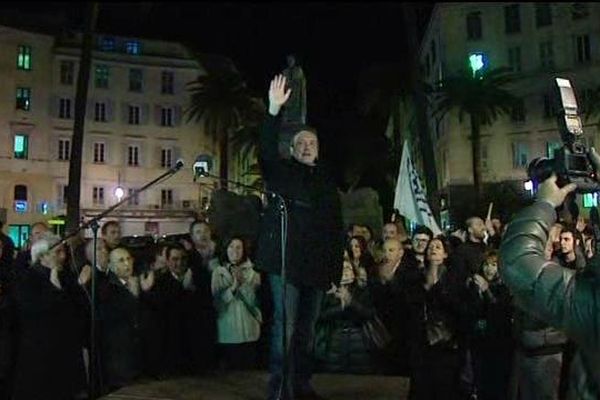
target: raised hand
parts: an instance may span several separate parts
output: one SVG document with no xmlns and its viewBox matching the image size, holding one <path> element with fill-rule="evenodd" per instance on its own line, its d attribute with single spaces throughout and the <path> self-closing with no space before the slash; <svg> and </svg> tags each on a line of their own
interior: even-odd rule
<svg viewBox="0 0 600 400">
<path fill-rule="evenodd" d="M 81 269 L 78 280 L 79 285 L 84 286 L 88 285 L 87 284 L 91 279 L 91 274 L 92 270 L 90 265 L 86 265 Z"/>
<path fill-rule="evenodd" d="M 155 281 L 155 276 L 154 271 L 151 270 L 145 274 L 140 277 L 140 283 L 141 289 L 145 292 L 149 291 L 153 286 Z"/>
<path fill-rule="evenodd" d="M 489 285 L 486 279 L 481 276 L 477 274 L 473 275 L 473 280 L 478 287 L 481 293 L 485 292 L 489 289 Z"/>
<path fill-rule="evenodd" d="M 540 184 L 538 188 L 537 199 L 548 203 L 554 208 L 555 208 L 562 204 L 565 200 L 568 194 L 575 190 L 578 186 L 574 183 L 570 183 L 561 188 L 556 185 L 557 178 L 556 174 L 552 174 L 551 176 Z M 597 157 L 597 155 L 594 150 L 593 154 Z"/>
<path fill-rule="evenodd" d="M 185 290 L 189 290 L 191 291 L 195 290 L 195 287 L 193 281 L 193 277 L 191 268 L 188 268 L 184 275 L 182 285 Z"/>
<path fill-rule="evenodd" d="M 286 79 L 284 75 L 276 75 L 273 79 L 270 84 L 269 93 L 269 113 L 274 116 L 278 114 L 281 108 L 288 100 L 291 94 L 291 89 L 285 89 L 286 85 Z"/>
</svg>

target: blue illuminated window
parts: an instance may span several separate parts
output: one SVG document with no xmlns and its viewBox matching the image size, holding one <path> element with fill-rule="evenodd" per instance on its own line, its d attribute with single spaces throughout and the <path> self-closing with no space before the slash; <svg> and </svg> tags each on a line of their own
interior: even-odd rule
<svg viewBox="0 0 600 400">
<path fill-rule="evenodd" d="M 103 37 L 100 43 L 100 47 L 102 51 L 115 51 L 116 46 L 116 42 L 114 38 L 112 37 Z"/>
<path fill-rule="evenodd" d="M 141 43 L 138 41 L 127 41 L 125 47 L 127 55 L 128 54 L 137 55 L 141 54 Z"/>
</svg>

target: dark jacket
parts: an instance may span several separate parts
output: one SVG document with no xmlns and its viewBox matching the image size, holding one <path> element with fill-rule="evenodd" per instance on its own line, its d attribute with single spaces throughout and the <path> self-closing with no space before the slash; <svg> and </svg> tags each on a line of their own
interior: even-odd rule
<svg viewBox="0 0 600 400">
<path fill-rule="evenodd" d="M 103 378 L 108 390 L 127 385 L 140 375 L 141 369 L 141 334 L 140 325 L 141 305 L 139 299 L 131 293 L 115 274 L 110 273 L 98 287 L 98 309 L 100 333 L 101 362 L 103 367 Z"/>
<path fill-rule="evenodd" d="M 206 314 L 207 305 L 198 298 L 198 290 L 186 290 L 180 281 L 174 278 L 169 270 L 156 276 L 153 288 L 149 292 L 141 294 L 146 307 L 150 307 L 158 318 L 161 343 L 153 350 L 159 353 L 152 358 L 160 360 L 160 373 L 167 375 L 175 375 L 191 372 L 195 369 L 202 369 L 206 365 L 201 365 L 211 360 L 204 359 L 212 356 L 211 352 L 214 345 L 214 327 L 206 325 L 206 321 L 214 325 L 214 319 Z"/>
<path fill-rule="evenodd" d="M 61 400 L 71 399 L 85 388 L 85 379 L 82 352 L 83 323 L 84 309 L 82 305 L 85 300 L 84 294 L 75 281 L 61 277 L 62 290 L 57 288 L 49 281 L 50 270 L 36 263 L 30 270 L 20 275 L 15 290 L 15 305 L 20 328 L 20 336 L 13 399 L 18 400 L 44 399 Z"/>
<path fill-rule="evenodd" d="M 600 363 L 600 310 L 597 299 L 600 294 L 600 281 L 593 264 L 597 265 L 600 260 L 596 257 L 590 261 L 592 268 L 580 273 L 560 266 L 556 262 L 544 260 L 544 250 L 550 227 L 556 220 L 556 212 L 549 203 L 538 202 L 519 213 L 509 225 L 501 247 L 502 264 L 500 270 L 502 277 L 511 290 L 518 305 L 553 326 L 564 331 L 570 339 L 574 340 L 581 350 L 575 357 L 572 367 L 568 399 L 596 399 L 600 398 L 600 371 L 597 367 Z"/>
<path fill-rule="evenodd" d="M 290 282 L 327 290 L 331 283 L 340 281 L 342 271 L 344 236 L 340 200 L 335 183 L 330 174 L 319 164 L 313 167 L 300 163 L 294 159 L 288 160 L 278 158 L 278 136 L 280 129 L 280 118 L 268 115 L 261 133 L 260 144 L 259 161 L 268 190 L 276 192 L 285 198 L 289 215 L 286 253 L 287 277 Z M 280 223 L 276 200 L 271 197 L 262 217 L 258 249 L 258 267 L 270 273 L 280 274 Z"/>
<path fill-rule="evenodd" d="M 343 310 L 339 299 L 333 294 L 327 294 L 324 298 L 319 320 L 316 327 L 316 336 L 315 357 L 323 370 L 329 372 L 340 372 L 357 374 L 374 372 L 369 348 L 363 332 L 363 324 L 374 317 L 375 313 L 368 287 L 361 287 L 354 283 L 347 286 L 352 296 L 351 302 Z"/>
<path fill-rule="evenodd" d="M 485 254 L 488 247 L 485 243 L 481 242 L 480 243 L 474 242 L 467 238 L 466 242 L 458 246 L 455 253 L 452 256 L 451 262 L 455 269 L 455 272 L 461 275 L 461 279 L 464 278 L 463 283 L 465 283 L 467 277 L 479 271 L 482 264 L 485 259 Z"/>
</svg>

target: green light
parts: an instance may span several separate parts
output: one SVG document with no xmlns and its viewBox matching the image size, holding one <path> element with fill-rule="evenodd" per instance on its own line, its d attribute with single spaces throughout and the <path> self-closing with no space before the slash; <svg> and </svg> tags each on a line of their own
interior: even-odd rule
<svg viewBox="0 0 600 400">
<path fill-rule="evenodd" d="M 583 207 L 586 208 L 597 207 L 598 203 L 598 200 L 597 193 L 585 193 L 583 197 Z"/>
<path fill-rule="evenodd" d="M 20 135 L 16 135 L 15 138 L 14 152 L 23 152 L 24 150 L 25 145 L 24 142 L 24 136 Z"/>
<path fill-rule="evenodd" d="M 479 71 L 484 68 L 485 64 L 484 54 L 480 53 L 474 53 L 469 56 L 469 64 L 474 76 Z"/>
</svg>

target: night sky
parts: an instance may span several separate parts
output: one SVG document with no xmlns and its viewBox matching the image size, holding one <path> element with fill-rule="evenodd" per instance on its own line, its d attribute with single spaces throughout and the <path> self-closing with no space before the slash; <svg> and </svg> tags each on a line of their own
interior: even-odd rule
<svg viewBox="0 0 600 400">
<path fill-rule="evenodd" d="M 101 3 L 97 31 L 101 32 L 180 41 L 202 52 L 226 55 L 232 59 L 252 90 L 265 99 L 270 77 L 286 68 L 285 54 L 295 53 L 304 69 L 308 84 L 308 123 L 318 128 L 322 139 L 330 145 L 349 135 L 365 135 L 364 129 L 357 112 L 357 90 L 360 78 L 369 67 L 385 64 L 397 65 L 398 73 L 402 73 L 405 45 L 401 23 L 401 5 L 397 3 L 188 3 Z M 17 9 L 21 12 L 46 14 L 58 10 L 67 13 L 70 25 L 74 28 L 81 27 L 83 3 L 2 3 L 0 10 Z M 419 9 L 424 22 L 433 5 L 420 5 Z"/>
</svg>

